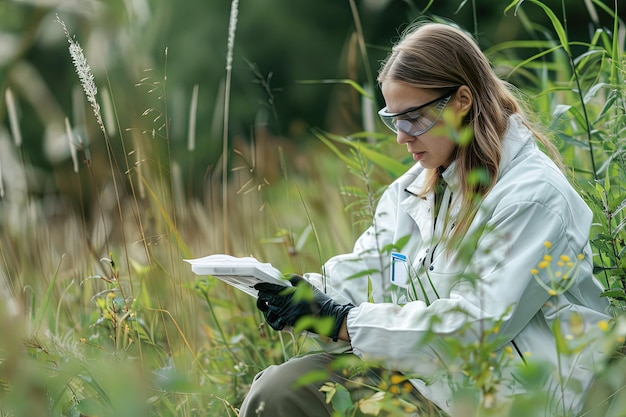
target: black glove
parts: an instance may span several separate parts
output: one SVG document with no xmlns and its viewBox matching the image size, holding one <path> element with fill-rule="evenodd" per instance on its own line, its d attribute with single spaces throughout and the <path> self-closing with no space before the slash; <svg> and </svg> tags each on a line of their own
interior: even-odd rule
<svg viewBox="0 0 626 417">
<path fill-rule="evenodd" d="M 337 341 L 339 331 L 344 320 L 350 309 L 354 307 L 352 304 L 340 305 L 300 276 L 293 274 L 290 280 L 292 287 L 287 287 L 276 284 L 266 283 L 258 283 L 253 287 L 258 291 L 257 308 L 262 311 L 268 324 L 275 330 L 281 330 L 287 325 L 294 326 L 299 319 L 307 316 L 314 319 L 311 326 L 306 326 L 306 330 L 314 331 L 325 336 L 331 337 L 333 341 Z M 319 318 L 332 318 L 332 326 L 325 327 L 315 325 Z"/>
</svg>

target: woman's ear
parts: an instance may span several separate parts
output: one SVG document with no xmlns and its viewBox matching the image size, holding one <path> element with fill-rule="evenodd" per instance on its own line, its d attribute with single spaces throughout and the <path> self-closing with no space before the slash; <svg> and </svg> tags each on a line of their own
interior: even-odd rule
<svg viewBox="0 0 626 417">
<path fill-rule="evenodd" d="M 457 90 L 456 97 L 456 104 L 458 109 L 464 117 L 466 115 L 470 112 L 473 104 L 473 96 L 471 91 L 468 86 L 463 85 Z"/>
</svg>

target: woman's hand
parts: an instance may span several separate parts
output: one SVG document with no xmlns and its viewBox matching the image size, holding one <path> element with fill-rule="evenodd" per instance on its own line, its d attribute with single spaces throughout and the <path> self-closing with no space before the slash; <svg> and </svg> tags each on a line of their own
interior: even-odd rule
<svg viewBox="0 0 626 417">
<path fill-rule="evenodd" d="M 350 309 L 355 307 L 351 304 L 340 305 L 299 275 L 292 275 L 290 281 L 293 287 L 287 287 L 269 283 L 260 283 L 253 286 L 258 291 L 257 308 L 262 311 L 268 324 L 275 330 L 281 330 L 286 326 L 294 326 L 300 319 L 308 317 L 314 319 L 309 325 L 305 325 L 306 329 L 331 338 L 336 341 L 340 338 L 347 341 L 347 332 L 345 320 Z M 322 319 L 332 319 L 330 326 L 323 326 Z"/>
</svg>

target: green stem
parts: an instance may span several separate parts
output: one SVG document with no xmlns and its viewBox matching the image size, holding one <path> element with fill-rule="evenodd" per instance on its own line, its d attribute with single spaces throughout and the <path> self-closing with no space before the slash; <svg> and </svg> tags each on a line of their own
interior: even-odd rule
<svg viewBox="0 0 626 417">
<path fill-rule="evenodd" d="M 211 315 L 219 333 L 227 350 L 234 360 L 237 361 L 238 359 L 234 352 L 233 352 L 229 342 L 227 341 L 226 335 L 218 319 L 211 301 L 209 297 L 208 292 L 204 292 L 204 297 L 206 301 Z"/>
</svg>

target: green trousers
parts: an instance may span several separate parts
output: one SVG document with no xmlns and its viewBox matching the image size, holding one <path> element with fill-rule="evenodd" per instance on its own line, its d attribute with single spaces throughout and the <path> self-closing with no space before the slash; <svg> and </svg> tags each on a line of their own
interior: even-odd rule
<svg viewBox="0 0 626 417">
<path fill-rule="evenodd" d="M 332 390 L 332 383 L 342 384 L 344 394 L 349 393 L 351 402 L 356 405 L 360 400 L 370 398 L 378 391 L 385 391 L 388 399 L 378 416 L 414 417 L 423 416 L 445 416 L 443 412 L 411 387 L 407 380 L 393 386 L 394 377 L 388 378 L 391 374 L 378 368 L 370 367 L 359 360 L 355 355 L 347 354 L 337 355 L 326 353 L 316 353 L 291 359 L 279 365 L 272 365 L 256 375 L 249 392 L 240 408 L 240 417 L 332 417 L 345 414 L 334 413 L 333 405 L 327 401 L 327 393 L 319 390 L 325 385 Z M 348 415 L 363 416 L 358 409 L 354 415 L 354 409 L 349 411 Z M 401 403 L 399 398 L 405 398 Z"/>
</svg>

